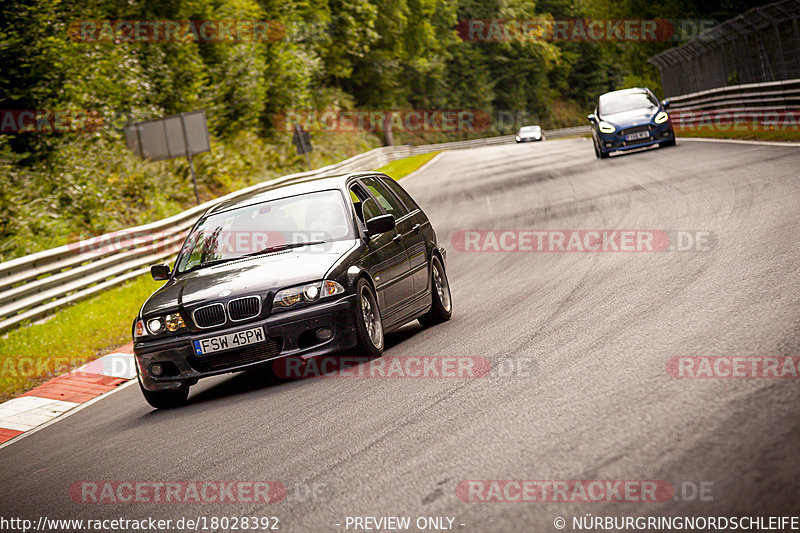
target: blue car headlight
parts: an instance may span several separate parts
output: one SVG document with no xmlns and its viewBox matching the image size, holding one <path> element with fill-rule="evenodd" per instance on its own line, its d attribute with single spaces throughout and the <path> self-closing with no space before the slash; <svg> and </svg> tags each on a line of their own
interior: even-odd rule
<svg viewBox="0 0 800 533">
<path fill-rule="evenodd" d="M 599 126 L 599 130 L 603 133 L 613 133 L 616 131 L 616 127 L 609 123 L 604 121 L 601 121 L 598 126 Z"/>
<path fill-rule="evenodd" d="M 661 111 L 655 116 L 654 121 L 656 124 L 660 124 L 665 122 L 667 121 L 669 117 L 667 113 L 663 111 Z"/>
</svg>

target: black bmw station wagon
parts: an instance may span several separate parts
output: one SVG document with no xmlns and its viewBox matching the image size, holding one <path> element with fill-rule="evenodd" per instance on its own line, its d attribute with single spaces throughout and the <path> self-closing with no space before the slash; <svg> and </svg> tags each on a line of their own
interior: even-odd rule
<svg viewBox="0 0 800 533">
<path fill-rule="evenodd" d="M 417 318 L 425 327 L 448 320 L 453 309 L 445 266 L 446 250 L 438 244 L 431 222 L 407 192 L 391 178 L 380 173 L 370 172 L 316 179 L 272 189 L 249 198 L 221 203 L 207 211 L 189 232 L 172 270 L 165 264 L 151 266 L 153 279 L 167 281 L 143 305 L 133 325 L 134 350 L 140 387 L 146 400 L 155 408 L 178 406 L 186 401 L 190 387 L 201 377 L 243 370 L 287 356 L 317 356 L 356 347 L 363 355 L 378 356 L 383 352 L 385 334 Z"/>
</svg>

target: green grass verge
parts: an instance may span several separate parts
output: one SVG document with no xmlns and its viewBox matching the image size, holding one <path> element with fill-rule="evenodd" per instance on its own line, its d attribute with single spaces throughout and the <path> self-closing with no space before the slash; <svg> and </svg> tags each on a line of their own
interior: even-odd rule
<svg viewBox="0 0 800 533">
<path fill-rule="evenodd" d="M 753 140 L 776 141 L 800 141 L 800 130 L 762 130 L 748 131 L 731 129 L 727 130 L 714 129 L 709 127 L 700 127 L 688 128 L 684 127 L 680 129 L 676 128 L 676 137 L 696 137 L 726 139 Z"/>
<path fill-rule="evenodd" d="M 46 380 L 82 365 L 131 340 L 131 325 L 142 303 L 162 283 L 153 281 L 149 275 L 144 275 L 93 297 L 64 308 L 47 321 L 14 329 L 0 340 L 0 401 L 4 401 L 40 384 Z"/>
<path fill-rule="evenodd" d="M 377 170 L 384 173 L 396 180 L 398 180 L 406 176 L 419 168 L 441 152 L 431 152 L 433 153 L 421 154 L 397 160 Z"/>
</svg>

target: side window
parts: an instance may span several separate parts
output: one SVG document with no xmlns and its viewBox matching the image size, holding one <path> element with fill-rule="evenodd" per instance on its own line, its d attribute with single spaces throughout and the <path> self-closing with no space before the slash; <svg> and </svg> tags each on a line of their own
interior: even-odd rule
<svg viewBox="0 0 800 533">
<path fill-rule="evenodd" d="M 420 209 L 419 207 L 410 195 L 393 179 L 385 177 L 381 177 L 381 182 L 403 202 L 408 211 L 412 211 Z"/>
<path fill-rule="evenodd" d="M 391 194 L 383 183 L 375 177 L 370 177 L 362 180 L 364 184 L 370 191 L 388 214 L 392 214 L 397 220 L 409 212 L 398 199 Z"/>
<path fill-rule="evenodd" d="M 369 219 L 382 214 L 379 207 L 375 203 L 375 202 L 363 188 L 357 185 L 353 185 L 349 190 L 351 199 L 358 217 L 362 223 Z"/>
<path fill-rule="evenodd" d="M 361 222 L 364 222 L 363 215 L 363 211 L 362 207 L 363 207 L 362 201 L 354 191 L 352 188 L 349 191 L 351 200 L 354 206 L 356 214 Z"/>
</svg>

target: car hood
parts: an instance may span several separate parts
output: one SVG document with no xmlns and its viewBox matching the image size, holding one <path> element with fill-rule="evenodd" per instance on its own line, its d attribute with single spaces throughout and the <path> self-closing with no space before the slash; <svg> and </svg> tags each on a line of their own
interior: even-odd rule
<svg viewBox="0 0 800 533">
<path fill-rule="evenodd" d="M 270 254 L 240 259 L 203 268 L 175 276 L 152 295 L 142 307 L 141 314 L 143 318 L 165 314 L 180 309 L 193 309 L 205 303 L 226 302 L 237 297 L 256 294 L 261 296 L 291 286 L 322 279 L 335 262 L 357 243 L 353 240 L 342 240 L 287 250 Z"/>
<path fill-rule="evenodd" d="M 607 115 L 603 115 L 601 119 L 614 125 L 620 128 L 625 128 L 633 126 L 649 124 L 659 111 L 659 109 L 638 109 L 635 110 Z"/>
</svg>

